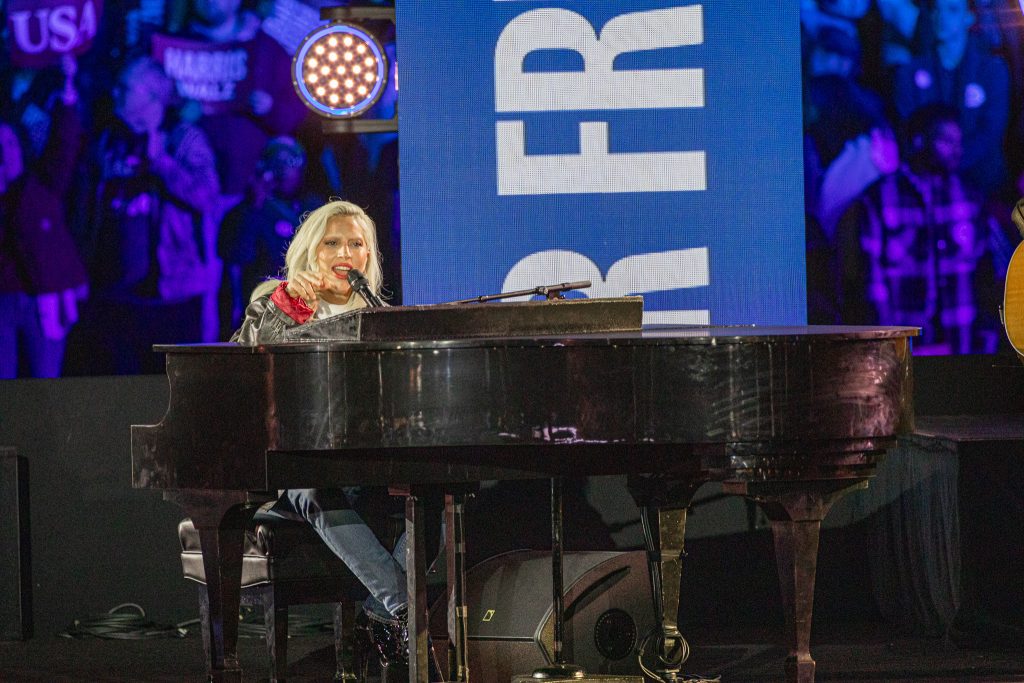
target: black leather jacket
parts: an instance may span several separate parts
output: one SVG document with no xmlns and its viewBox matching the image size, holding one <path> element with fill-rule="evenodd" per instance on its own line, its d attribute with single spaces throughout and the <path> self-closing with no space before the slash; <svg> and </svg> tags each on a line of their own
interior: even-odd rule
<svg viewBox="0 0 1024 683">
<path fill-rule="evenodd" d="M 247 346 L 254 346 L 284 341 L 285 331 L 296 327 L 300 324 L 279 308 L 271 299 L 271 295 L 266 295 L 253 300 L 246 309 L 245 316 L 240 328 L 232 334 L 230 341 Z"/>
<path fill-rule="evenodd" d="M 249 304 L 245 312 L 245 317 L 239 329 L 231 336 L 230 341 L 247 346 L 254 346 L 281 341 L 286 330 L 295 327 L 299 324 L 275 305 L 271 300 L 269 294 L 256 299 Z"/>
</svg>

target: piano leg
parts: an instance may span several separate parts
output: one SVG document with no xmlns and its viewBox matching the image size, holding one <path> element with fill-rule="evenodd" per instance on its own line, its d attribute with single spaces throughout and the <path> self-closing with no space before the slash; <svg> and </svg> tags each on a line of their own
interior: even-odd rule
<svg viewBox="0 0 1024 683">
<path fill-rule="evenodd" d="M 653 650 L 656 660 L 652 671 L 662 680 L 668 682 L 677 680 L 683 664 L 689 656 L 689 645 L 678 629 L 678 619 L 687 507 L 704 480 L 697 477 L 679 482 L 670 483 L 658 478 L 630 477 L 630 490 L 641 511 L 655 613 L 660 621 L 660 629 L 648 635 L 641 645 L 643 652 L 647 652 L 648 641 L 656 638 Z"/>
<path fill-rule="evenodd" d="M 689 656 L 689 645 L 678 629 L 678 615 L 686 517 L 686 508 L 670 509 L 659 508 L 654 511 L 657 519 L 657 537 L 647 536 L 648 560 L 655 613 L 660 620 L 660 631 L 651 635 L 656 637 L 654 651 L 657 661 L 653 670 L 664 682 L 676 681 L 682 665 Z M 642 508 L 645 528 L 649 528 L 650 508 Z"/>
<path fill-rule="evenodd" d="M 445 521 L 446 531 L 445 545 L 448 586 L 447 604 L 449 612 L 448 619 L 449 643 L 448 680 L 464 683 L 469 682 L 469 674 L 467 652 L 467 628 L 468 608 L 466 598 L 465 571 L 465 536 L 464 513 L 467 494 L 463 493 L 445 494 Z"/>
<path fill-rule="evenodd" d="M 789 683 L 813 683 L 815 676 L 815 663 L 809 651 L 813 606 L 814 588 L 821 522 L 834 502 L 851 490 L 866 488 L 867 482 L 863 480 L 809 482 L 803 485 L 795 484 L 759 482 L 725 482 L 725 492 L 744 495 L 758 503 L 771 522 L 783 605 L 786 621 L 789 652 L 785 664 L 785 680 Z"/>
<path fill-rule="evenodd" d="M 220 491 L 178 490 L 165 492 L 165 499 L 178 504 L 193 522 L 200 536 L 209 607 L 206 650 L 209 654 L 207 663 L 209 680 L 215 683 L 241 683 L 241 671 L 237 655 L 238 620 L 244 531 L 257 506 L 244 491 Z"/>
<path fill-rule="evenodd" d="M 425 521 L 424 505 L 421 498 L 410 493 L 405 500 L 406 532 L 407 539 L 406 558 L 407 588 L 408 595 L 409 675 L 409 683 L 429 683 L 428 650 L 427 644 L 428 633 L 426 583 L 425 579 L 426 561 L 425 557 L 426 551 L 424 531 Z"/>
</svg>

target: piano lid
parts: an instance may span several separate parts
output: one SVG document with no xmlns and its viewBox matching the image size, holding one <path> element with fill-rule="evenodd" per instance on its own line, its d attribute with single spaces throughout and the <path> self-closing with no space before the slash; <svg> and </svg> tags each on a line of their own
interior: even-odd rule
<svg viewBox="0 0 1024 683">
<path fill-rule="evenodd" d="M 565 335 L 638 331 L 642 327 L 643 297 L 628 297 L 517 302 L 424 305 L 358 309 L 295 327 L 285 333 L 284 341 L 413 341 L 418 340 L 547 335 Z"/>
</svg>

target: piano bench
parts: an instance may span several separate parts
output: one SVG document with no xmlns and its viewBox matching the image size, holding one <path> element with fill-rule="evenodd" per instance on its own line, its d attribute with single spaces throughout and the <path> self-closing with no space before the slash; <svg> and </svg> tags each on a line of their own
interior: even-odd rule
<svg viewBox="0 0 1024 683">
<path fill-rule="evenodd" d="M 353 642 L 355 614 L 354 601 L 366 596 L 366 592 L 359 581 L 326 545 L 307 523 L 284 519 L 259 519 L 251 522 L 245 533 L 242 567 L 240 603 L 247 606 L 261 606 L 264 612 L 271 681 L 285 681 L 287 662 L 288 606 L 296 604 L 334 603 L 334 626 L 336 661 L 335 681 L 352 681 L 365 679 L 365 664 L 359 660 L 361 648 Z M 199 584 L 200 619 L 204 648 L 209 649 L 209 606 L 199 534 L 189 518 L 180 521 L 178 528 L 184 577 Z"/>
</svg>

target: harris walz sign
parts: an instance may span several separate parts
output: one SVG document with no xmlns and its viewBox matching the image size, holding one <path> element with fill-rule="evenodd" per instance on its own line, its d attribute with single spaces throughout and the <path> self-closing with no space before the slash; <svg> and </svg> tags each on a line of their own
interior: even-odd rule
<svg viewBox="0 0 1024 683">
<path fill-rule="evenodd" d="M 152 53 L 155 60 L 162 64 L 167 75 L 175 82 L 178 94 L 184 99 L 199 102 L 206 113 L 217 113 L 233 108 L 234 103 L 244 101 L 253 89 L 250 66 L 253 62 L 251 42 L 214 43 L 164 35 L 154 35 L 152 45 Z"/>
</svg>

